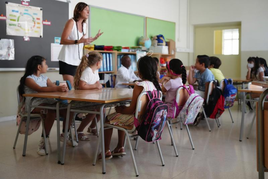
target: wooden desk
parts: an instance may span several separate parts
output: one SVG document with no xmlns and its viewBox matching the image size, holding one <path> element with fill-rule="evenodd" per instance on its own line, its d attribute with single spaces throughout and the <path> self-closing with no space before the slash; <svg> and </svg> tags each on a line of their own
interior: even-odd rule
<svg viewBox="0 0 268 179">
<path fill-rule="evenodd" d="M 136 84 L 133 82 L 130 83 L 122 83 L 122 85 L 133 86 Z"/>
<path fill-rule="evenodd" d="M 59 97 L 61 98 L 59 99 L 66 100 L 81 101 L 99 104 L 101 103 L 102 105 L 99 111 L 82 111 L 101 115 L 100 116 L 100 136 L 101 140 L 102 160 L 102 173 L 105 174 L 106 172 L 105 163 L 105 159 L 104 132 L 104 126 L 105 118 L 103 110 L 107 104 L 122 102 L 133 99 L 132 98 L 133 91 L 132 89 L 124 88 L 104 88 L 100 90 L 75 90 L 71 91 Z M 62 160 L 61 161 L 63 165 L 64 163 L 67 134 L 67 130 L 65 130 L 65 138 L 63 146 Z M 70 102 L 67 108 L 66 127 L 69 122 L 69 116 L 71 109 L 71 105 Z M 94 158 L 94 162 L 95 162 L 97 158 L 99 144 L 97 147 L 96 153 Z M 92 164 L 95 165 L 95 163 Z"/>
<path fill-rule="evenodd" d="M 243 137 L 244 125 L 244 118 L 246 105 L 245 103 L 246 99 L 246 95 L 244 94 L 248 93 L 251 93 L 260 94 L 264 92 L 265 90 L 265 88 L 261 88 L 251 87 L 248 89 L 238 89 L 238 92 L 242 93 L 242 99 L 243 103 L 242 110 L 242 115 L 241 119 L 240 134 L 239 141 L 241 142 Z"/>
<path fill-rule="evenodd" d="M 60 127 L 59 112 L 60 108 L 59 106 L 60 102 L 57 102 L 55 105 L 55 107 L 41 106 L 36 106 L 39 108 L 48 109 L 52 109 L 56 110 L 57 124 L 57 150 L 58 158 L 58 162 L 59 164 L 61 160 L 60 155 Z M 46 98 L 55 98 L 60 99 L 60 96 L 65 95 L 68 93 L 66 92 L 39 92 L 41 93 L 36 93 L 26 94 L 22 95 L 25 97 L 29 97 Z M 25 156 L 26 151 L 26 147 L 28 135 L 28 130 L 30 119 L 30 115 L 31 111 L 28 111 L 27 115 L 26 130 L 24 144 L 23 152 L 23 156 Z M 30 104 L 25 104 L 28 105 L 28 109 L 31 109 L 32 105 Z M 34 107 L 36 107 L 35 105 Z"/>
<path fill-rule="evenodd" d="M 252 84 L 255 85 L 262 86 L 264 88 L 268 88 L 268 82 L 258 81 L 252 81 Z"/>
</svg>

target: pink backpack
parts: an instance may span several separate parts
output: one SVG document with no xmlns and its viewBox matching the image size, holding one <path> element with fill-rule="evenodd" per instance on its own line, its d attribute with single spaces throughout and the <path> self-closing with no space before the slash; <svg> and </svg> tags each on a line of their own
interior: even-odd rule
<svg viewBox="0 0 268 179">
<path fill-rule="evenodd" d="M 189 87 L 190 89 L 188 90 L 186 86 L 182 86 L 182 88 L 185 88 L 190 96 L 189 97 L 184 105 L 180 111 L 180 112 L 178 115 L 177 119 L 185 121 L 184 122 L 184 124 L 190 124 L 194 123 L 195 119 L 199 112 L 203 104 L 204 100 L 201 96 L 195 93 L 193 88 L 190 84 Z"/>
</svg>

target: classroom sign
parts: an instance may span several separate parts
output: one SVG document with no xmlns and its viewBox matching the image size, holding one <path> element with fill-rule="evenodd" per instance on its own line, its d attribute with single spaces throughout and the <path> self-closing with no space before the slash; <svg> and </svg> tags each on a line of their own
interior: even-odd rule
<svg viewBox="0 0 268 179">
<path fill-rule="evenodd" d="M 42 37 L 43 35 L 42 13 L 42 9 L 38 7 L 28 6 L 24 6 L 24 5 L 12 3 L 8 2 L 6 5 L 6 16 L 7 18 L 6 23 L 6 27 L 7 35 L 21 36 L 32 37 Z"/>
</svg>

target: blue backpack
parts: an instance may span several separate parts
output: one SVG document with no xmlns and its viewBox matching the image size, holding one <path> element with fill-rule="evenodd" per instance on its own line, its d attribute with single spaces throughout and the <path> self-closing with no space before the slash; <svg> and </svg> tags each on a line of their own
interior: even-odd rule
<svg viewBox="0 0 268 179">
<path fill-rule="evenodd" d="M 228 108 L 232 107 L 235 101 L 237 94 L 237 89 L 233 86 L 232 81 L 232 79 L 224 79 L 225 87 L 223 91 L 223 95 L 225 99 L 224 106 L 225 109 Z"/>
<path fill-rule="evenodd" d="M 152 91 L 147 91 L 147 94 L 149 101 L 147 105 L 146 111 L 144 115 L 143 116 L 143 120 L 141 124 L 139 126 L 135 125 L 137 129 L 138 133 L 139 136 L 144 140 L 148 142 L 156 141 L 157 140 L 161 139 L 161 135 L 166 122 L 167 117 L 168 107 L 166 104 L 165 105 L 161 99 L 160 101 L 160 92 L 156 90 Z"/>
</svg>

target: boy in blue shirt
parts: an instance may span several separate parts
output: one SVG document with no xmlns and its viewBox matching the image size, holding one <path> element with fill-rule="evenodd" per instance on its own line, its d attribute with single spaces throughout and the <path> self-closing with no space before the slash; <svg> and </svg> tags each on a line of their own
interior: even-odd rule
<svg viewBox="0 0 268 179">
<path fill-rule="evenodd" d="M 207 85 L 208 87 L 210 81 L 214 80 L 214 76 L 210 70 L 208 69 L 209 63 L 209 57 L 206 55 L 198 55 L 196 59 L 196 62 L 194 66 L 191 66 L 189 71 L 188 78 L 188 83 L 192 85 L 197 81 L 198 83 L 198 90 L 195 92 L 197 93 L 206 100 L 207 89 Z M 195 72 L 196 71 L 198 72 Z"/>
<path fill-rule="evenodd" d="M 203 100 L 206 101 L 208 86 L 210 81 L 214 80 L 214 76 L 210 70 L 208 69 L 209 63 L 209 57 L 206 55 L 198 55 L 196 59 L 196 61 L 195 65 L 190 67 L 189 73 L 187 79 L 189 84 L 193 85 L 197 80 L 198 84 L 198 90 L 196 91 L 195 92 L 205 99 Z M 198 125 L 199 121 L 204 118 L 203 113 L 202 113 L 200 114 L 199 114 L 194 123 L 194 125 Z"/>
</svg>

